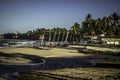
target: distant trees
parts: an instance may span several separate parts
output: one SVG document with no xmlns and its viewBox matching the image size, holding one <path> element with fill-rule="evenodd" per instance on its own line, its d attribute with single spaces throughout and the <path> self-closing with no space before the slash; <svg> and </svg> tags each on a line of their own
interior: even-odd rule
<svg viewBox="0 0 120 80">
<path fill-rule="evenodd" d="M 4 37 L 3 35 L 0 35 L 0 40 L 5 38 Z"/>
<path fill-rule="evenodd" d="M 94 31 L 93 28 L 93 20 L 91 14 L 88 14 L 86 17 L 85 21 L 82 23 L 83 33 L 85 35 L 91 35 L 92 31 Z"/>
<path fill-rule="evenodd" d="M 39 39 L 42 43 L 44 39 L 44 34 L 41 34 L 39 37 Z"/>
<path fill-rule="evenodd" d="M 78 42 L 80 33 L 80 24 L 76 23 L 71 27 L 70 31 L 72 38 L 71 42 Z"/>
<path fill-rule="evenodd" d="M 91 15 L 89 13 L 86 17 L 86 19 L 87 20 L 83 21 L 82 26 L 82 34 L 85 35 L 96 35 L 105 34 L 105 36 L 110 36 L 108 37 L 113 36 L 120 36 L 120 17 L 117 13 L 113 13 L 113 14 L 107 17 L 100 18 L 96 19 L 93 19 Z"/>
<path fill-rule="evenodd" d="M 120 16 L 116 13 L 115 12 L 110 16 L 112 17 L 111 24 L 112 22 L 113 35 L 120 35 Z"/>
<path fill-rule="evenodd" d="M 71 42 L 69 43 L 79 42 L 82 37 L 89 35 L 95 35 L 106 34 L 104 35 L 108 37 L 115 36 L 120 36 L 120 15 L 118 15 L 118 14 L 114 12 L 114 13 L 109 16 L 106 16 L 102 18 L 94 19 L 93 19 L 91 14 L 88 14 L 85 19 L 86 20 L 82 22 L 82 25 L 81 25 L 78 23 L 73 24 L 73 26 L 71 26 L 70 30 L 69 30 L 65 28 L 59 28 L 59 27 L 48 29 L 42 28 L 38 28 L 34 30 L 27 31 L 26 33 L 18 33 L 18 31 L 16 35 L 16 33 L 9 33 L 3 34 L 4 38 L 7 39 L 12 39 L 17 35 L 19 39 L 26 39 L 37 40 L 39 39 L 43 41 L 44 38 L 44 41 L 63 42 Z"/>
<path fill-rule="evenodd" d="M 13 37 L 17 34 L 13 33 L 6 33 L 5 35 L 4 33 L 4 38 L 7 39 L 13 39 Z"/>
</svg>

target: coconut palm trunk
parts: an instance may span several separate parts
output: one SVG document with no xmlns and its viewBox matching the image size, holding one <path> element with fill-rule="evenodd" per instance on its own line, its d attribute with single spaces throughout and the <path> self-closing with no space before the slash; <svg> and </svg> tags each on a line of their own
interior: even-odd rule
<svg viewBox="0 0 120 80">
<path fill-rule="evenodd" d="M 62 40 L 60 41 L 64 42 L 65 32 L 63 32 Z"/>
<path fill-rule="evenodd" d="M 44 37 L 45 34 L 41 34 L 39 38 L 40 42 L 40 46 L 42 46 L 43 45 Z"/>
<path fill-rule="evenodd" d="M 67 43 L 68 39 L 69 31 L 67 31 L 65 41 L 63 42 Z"/>
<path fill-rule="evenodd" d="M 48 40 L 50 43 L 51 39 L 51 30 L 50 28 L 49 35 L 49 40 Z"/>
<path fill-rule="evenodd" d="M 51 41 L 55 42 L 56 36 L 56 32 L 54 32 L 53 40 Z"/>
<path fill-rule="evenodd" d="M 72 43 L 72 33 L 70 33 L 70 43 Z"/>
<path fill-rule="evenodd" d="M 58 35 L 57 42 L 59 42 L 60 35 L 60 31 L 59 30 Z"/>
</svg>

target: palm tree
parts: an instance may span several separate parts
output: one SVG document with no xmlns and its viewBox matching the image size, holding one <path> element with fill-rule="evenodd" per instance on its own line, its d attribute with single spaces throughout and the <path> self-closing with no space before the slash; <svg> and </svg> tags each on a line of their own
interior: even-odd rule
<svg viewBox="0 0 120 80">
<path fill-rule="evenodd" d="M 113 28 L 113 34 L 116 35 L 116 32 L 117 34 L 120 29 L 119 24 L 120 20 L 120 16 L 116 13 L 115 12 L 111 15 L 113 24 L 111 25 L 113 25 L 112 30 Z"/>
<path fill-rule="evenodd" d="M 58 30 L 58 33 L 57 42 L 59 42 L 60 34 L 60 30 Z"/>
<path fill-rule="evenodd" d="M 69 31 L 70 37 L 69 42 L 72 43 L 73 41 L 73 37 L 72 39 L 73 33 L 71 29 Z"/>
<path fill-rule="evenodd" d="M 93 20 L 91 14 L 89 14 L 86 16 L 86 20 L 82 23 L 83 32 L 84 34 L 82 35 L 91 35 L 94 29 L 93 28 Z"/>
<path fill-rule="evenodd" d="M 28 39 L 31 39 L 32 35 L 32 31 L 31 30 L 26 33 L 28 37 Z M 18 35 L 18 32 L 17 33 Z"/>
<path fill-rule="evenodd" d="M 51 39 L 51 27 L 49 30 L 49 40 L 48 40 L 50 43 Z"/>
<path fill-rule="evenodd" d="M 73 35 L 73 40 L 74 42 L 78 42 L 78 35 L 80 32 L 80 24 L 76 23 L 71 27 L 71 33 L 73 33 L 74 37 Z"/>
<path fill-rule="evenodd" d="M 65 41 L 63 42 L 67 43 L 68 39 L 69 31 L 67 31 L 66 34 Z"/>
<path fill-rule="evenodd" d="M 114 42 L 114 46 L 115 44 L 115 39 L 116 33 L 117 35 L 119 30 L 120 32 L 119 24 L 120 16 L 116 13 L 115 12 L 111 15 L 113 24 L 111 25 L 113 25 L 112 28 L 113 36 Z"/>
<path fill-rule="evenodd" d="M 52 42 L 55 42 L 56 40 L 56 29 L 54 27 L 53 32 L 53 37 Z"/>
<path fill-rule="evenodd" d="M 46 34 L 40 34 L 39 38 L 40 42 L 41 47 L 45 38 L 44 35 Z"/>
<path fill-rule="evenodd" d="M 62 42 L 66 41 L 65 40 L 66 28 L 62 28 L 64 29 L 61 29 L 61 35 L 62 33 L 61 42 Z"/>
<path fill-rule="evenodd" d="M 61 42 L 64 42 L 65 32 L 62 32 Z"/>
<path fill-rule="evenodd" d="M 4 35 L 0 35 L 0 39 L 4 39 Z"/>
</svg>

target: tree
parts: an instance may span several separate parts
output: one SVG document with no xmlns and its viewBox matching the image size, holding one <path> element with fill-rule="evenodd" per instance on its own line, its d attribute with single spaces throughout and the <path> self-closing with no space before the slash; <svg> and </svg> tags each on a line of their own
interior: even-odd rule
<svg viewBox="0 0 120 80">
<path fill-rule="evenodd" d="M 51 27 L 49 30 L 49 40 L 47 41 L 51 42 Z"/>
<path fill-rule="evenodd" d="M 56 40 L 56 28 L 54 28 L 53 30 L 52 28 L 53 36 L 52 42 L 55 42 Z"/>
<path fill-rule="evenodd" d="M 66 37 L 64 42 L 67 43 L 68 41 L 68 39 L 69 31 L 66 32 Z"/>
<path fill-rule="evenodd" d="M 119 33 L 120 30 L 119 26 L 120 28 L 119 24 L 120 16 L 116 13 L 115 12 L 111 15 L 112 21 L 112 30 L 114 43 L 115 46 L 115 35 L 116 37 Z"/>
<path fill-rule="evenodd" d="M 60 34 L 61 33 L 59 29 L 58 32 L 57 42 L 59 42 Z"/>
<path fill-rule="evenodd" d="M 4 35 L 0 35 L 0 39 L 4 39 Z"/>
<path fill-rule="evenodd" d="M 114 36 L 115 35 L 119 35 L 120 27 L 119 23 L 120 21 L 120 16 L 116 13 L 114 12 L 111 16 L 112 18 L 112 20 L 113 24 L 112 22 L 113 27 L 112 28 Z"/>
<path fill-rule="evenodd" d="M 93 20 L 91 14 L 89 14 L 86 16 L 86 20 L 84 22 L 83 20 L 82 26 L 83 30 L 82 28 L 83 32 L 82 30 L 84 36 L 85 35 L 91 35 L 94 30 L 93 27 Z"/>
<path fill-rule="evenodd" d="M 71 35 L 73 32 L 74 37 L 73 35 L 73 42 L 78 42 L 78 35 L 80 32 L 80 24 L 76 23 L 71 27 Z"/>
<path fill-rule="evenodd" d="M 46 34 L 40 34 L 39 38 L 41 47 L 43 43 L 44 38 L 45 39 L 44 35 Z"/>
<path fill-rule="evenodd" d="M 17 35 L 14 33 L 5 33 L 4 36 L 5 39 L 13 39 L 13 36 Z"/>
<path fill-rule="evenodd" d="M 65 35 L 65 31 L 61 30 L 60 39 L 61 42 L 64 42 Z"/>
</svg>

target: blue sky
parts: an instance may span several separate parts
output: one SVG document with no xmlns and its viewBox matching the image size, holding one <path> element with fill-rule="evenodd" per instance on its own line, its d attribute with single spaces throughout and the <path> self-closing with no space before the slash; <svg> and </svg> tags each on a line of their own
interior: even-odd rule
<svg viewBox="0 0 120 80">
<path fill-rule="evenodd" d="M 18 31 L 21 32 L 25 32 L 29 30 L 32 30 L 37 28 L 41 28 L 60 27 L 64 27 L 68 29 L 76 22 L 80 23 L 80 25 L 82 21 L 84 21 L 87 14 L 91 14 L 93 18 L 95 18 L 107 16 L 111 15 L 114 12 L 118 12 L 116 13 L 120 14 L 120 8 L 119 3 L 120 5 L 120 0 L 0 0 L 0 34 L 1 34 L 9 32 L 14 32 Z"/>
</svg>

